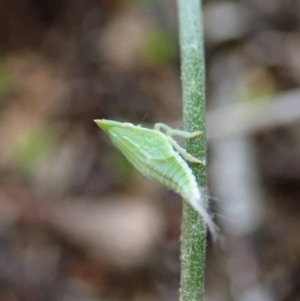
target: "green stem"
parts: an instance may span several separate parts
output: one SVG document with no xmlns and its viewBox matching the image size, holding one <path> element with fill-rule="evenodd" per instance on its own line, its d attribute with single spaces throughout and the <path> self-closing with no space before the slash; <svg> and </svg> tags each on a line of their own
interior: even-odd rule
<svg viewBox="0 0 300 301">
<path fill-rule="evenodd" d="M 201 137 L 187 141 L 187 149 L 189 153 L 201 159 L 205 159 L 206 155 L 205 114 L 205 74 L 202 19 L 201 10 L 201 1 L 197 0 L 177 0 L 178 4 L 181 59 L 181 73 L 183 97 L 183 117 L 185 130 L 192 132 L 200 129 L 203 133 Z M 206 227 L 203 220 L 199 218 L 198 213 L 192 209 L 190 205 L 184 202 L 183 214 L 181 244 L 181 268 L 180 301 L 199 301 L 204 299 L 204 282 L 205 266 L 206 244 Z M 204 166 L 200 166 L 192 163 L 191 167 L 201 188 L 206 190 L 206 170 Z"/>
</svg>

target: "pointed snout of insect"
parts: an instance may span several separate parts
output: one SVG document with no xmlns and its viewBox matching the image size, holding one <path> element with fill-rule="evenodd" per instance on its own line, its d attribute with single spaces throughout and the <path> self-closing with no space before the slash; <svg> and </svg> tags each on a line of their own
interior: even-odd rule
<svg viewBox="0 0 300 301">
<path fill-rule="evenodd" d="M 103 119 L 97 119 L 93 121 L 104 131 L 108 133 L 112 128 L 117 127 L 119 127 L 123 124 L 120 122 L 111 120 Z"/>
<path fill-rule="evenodd" d="M 106 122 L 106 120 L 102 119 L 95 119 L 94 121 L 103 131 L 108 132 L 111 126 L 111 125 Z"/>
</svg>

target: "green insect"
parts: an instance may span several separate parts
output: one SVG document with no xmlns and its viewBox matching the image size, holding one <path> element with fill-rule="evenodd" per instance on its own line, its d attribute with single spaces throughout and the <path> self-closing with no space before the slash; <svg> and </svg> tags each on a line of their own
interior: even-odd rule
<svg viewBox="0 0 300 301">
<path fill-rule="evenodd" d="M 134 125 L 130 123 L 125 123 L 109 120 L 101 119 L 95 121 L 98 126 L 107 133 L 116 147 L 120 149 L 125 156 L 141 174 L 153 182 L 161 184 L 173 190 L 182 196 L 199 214 L 204 220 L 213 235 L 215 235 L 216 230 L 215 225 L 206 210 L 204 204 L 204 199 L 199 189 L 194 175 L 185 160 L 196 163 L 204 163 L 191 155 L 171 137 L 175 135 L 187 138 L 194 138 L 202 133 L 198 131 L 191 133 L 173 129 L 164 124 L 160 123 L 155 124 L 154 129 L 149 129 Z M 161 130 L 165 130 L 166 134 L 162 133 Z"/>
</svg>

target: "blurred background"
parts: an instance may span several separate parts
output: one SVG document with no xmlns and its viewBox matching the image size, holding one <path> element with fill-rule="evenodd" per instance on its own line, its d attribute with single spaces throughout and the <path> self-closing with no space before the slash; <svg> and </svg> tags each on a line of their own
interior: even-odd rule
<svg viewBox="0 0 300 301">
<path fill-rule="evenodd" d="M 146 125 L 161 121 L 181 129 L 181 94 L 176 1 L 118 0 L 37 0 L 8 1 L 0 0 L 0 301 L 127 301 L 178 300 L 180 270 L 179 244 L 182 203 L 178 195 L 142 178 L 113 146 L 92 120 L 96 118 L 113 119 Z M 300 2 L 295 0 L 256 0 L 218 1 L 208 0 L 203 2 L 206 46 L 207 82 L 207 110 L 209 193 L 213 213 L 220 228 L 219 241 L 213 245 L 209 236 L 207 255 L 207 300 L 300 301 L 300 25 Z"/>
</svg>

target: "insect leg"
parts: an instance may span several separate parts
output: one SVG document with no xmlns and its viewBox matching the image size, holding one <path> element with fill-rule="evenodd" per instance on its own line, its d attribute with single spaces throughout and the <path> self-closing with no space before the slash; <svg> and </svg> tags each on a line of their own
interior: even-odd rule
<svg viewBox="0 0 300 301">
<path fill-rule="evenodd" d="M 204 165 L 206 164 L 202 161 L 198 159 L 190 154 L 174 140 L 172 137 L 168 136 L 167 137 L 168 141 L 178 152 L 185 160 L 195 163 L 200 163 L 200 164 Z"/>
<path fill-rule="evenodd" d="M 165 130 L 167 136 L 179 136 L 185 138 L 192 138 L 198 136 L 202 134 L 201 131 L 190 132 L 179 130 L 172 129 L 172 128 L 163 123 L 156 123 L 154 127 L 155 130 L 161 131 L 161 129 Z"/>
</svg>

